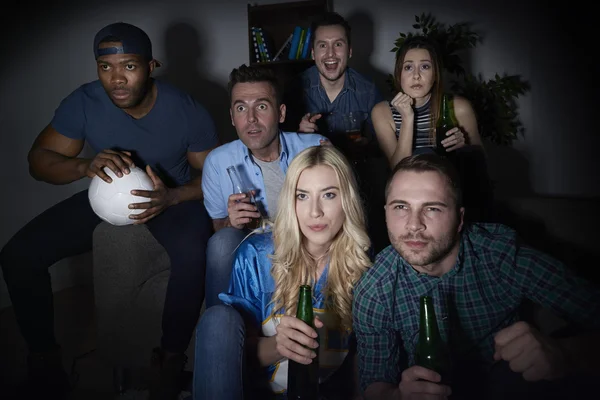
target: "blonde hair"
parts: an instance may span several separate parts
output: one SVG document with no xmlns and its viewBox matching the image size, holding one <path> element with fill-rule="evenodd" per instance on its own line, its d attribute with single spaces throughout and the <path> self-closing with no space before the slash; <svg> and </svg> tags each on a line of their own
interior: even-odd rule
<svg viewBox="0 0 600 400">
<path fill-rule="evenodd" d="M 333 169 L 339 181 L 341 202 L 345 217 L 342 227 L 332 243 L 328 252 L 329 258 L 329 267 L 327 281 L 324 292 L 328 308 L 338 315 L 344 328 L 352 329 L 352 300 L 354 286 L 363 273 L 370 267 L 371 263 L 367 253 L 371 243 L 366 231 L 365 215 L 356 180 L 350 165 L 342 153 L 333 146 L 326 145 L 307 148 L 298 154 L 289 165 L 279 198 L 278 209 L 273 225 L 274 254 L 272 256 L 272 268 L 271 273 L 275 282 L 275 289 L 272 299 L 273 306 L 272 317 L 283 309 L 286 315 L 295 315 L 300 284 L 309 284 L 314 286 L 314 279 L 317 263 L 310 255 L 303 245 L 303 236 L 298 223 L 296 212 L 296 191 L 299 178 L 304 170 L 317 166 L 327 166 Z"/>
</svg>

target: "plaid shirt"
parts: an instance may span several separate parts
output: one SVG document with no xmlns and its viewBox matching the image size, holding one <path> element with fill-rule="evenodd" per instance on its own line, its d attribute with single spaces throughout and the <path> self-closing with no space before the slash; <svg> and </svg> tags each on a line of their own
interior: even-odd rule
<svg viewBox="0 0 600 400">
<path fill-rule="evenodd" d="M 523 300 L 528 299 L 554 312 L 568 321 L 591 327 L 599 327 L 600 303 L 600 289 L 576 276 L 561 263 L 549 256 L 520 244 L 514 231 L 506 226 L 493 224 L 475 224 L 465 229 L 461 236 L 459 255 L 455 266 L 441 278 L 418 273 L 390 246 L 378 254 L 374 266 L 364 274 L 355 288 L 353 322 L 358 344 L 360 380 L 363 391 L 374 382 L 400 383 L 401 371 L 414 364 L 414 351 L 418 340 L 419 324 L 419 297 L 426 294 L 433 297 L 436 315 L 442 338 L 447 344 L 455 367 L 460 364 L 482 374 L 492 364 L 494 348 L 493 338 L 495 333 L 519 320 L 518 310 Z"/>
</svg>

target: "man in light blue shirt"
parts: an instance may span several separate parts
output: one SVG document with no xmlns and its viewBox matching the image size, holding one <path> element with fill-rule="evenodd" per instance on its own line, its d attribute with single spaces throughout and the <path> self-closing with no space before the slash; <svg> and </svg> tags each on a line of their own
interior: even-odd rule
<svg viewBox="0 0 600 400">
<path fill-rule="evenodd" d="M 218 294 L 228 289 L 235 248 L 249 232 L 249 225 L 252 220 L 262 217 L 273 219 L 275 215 L 278 195 L 288 166 L 297 153 L 309 147 L 324 144 L 328 139 L 318 134 L 299 134 L 295 132 L 282 132 L 278 125 L 285 120 L 286 110 L 277 78 L 270 69 L 262 67 L 250 67 L 243 65 L 231 72 L 228 86 L 231 106 L 230 112 L 233 125 L 236 129 L 239 139 L 216 148 L 206 157 L 202 177 L 205 208 L 212 219 L 215 232 L 209 241 L 207 251 L 206 294 L 206 308 L 219 303 Z M 236 193 L 227 171 L 228 166 L 235 166 L 240 174 L 245 190 L 253 190 L 255 203 L 251 201 L 247 193 Z"/>
</svg>

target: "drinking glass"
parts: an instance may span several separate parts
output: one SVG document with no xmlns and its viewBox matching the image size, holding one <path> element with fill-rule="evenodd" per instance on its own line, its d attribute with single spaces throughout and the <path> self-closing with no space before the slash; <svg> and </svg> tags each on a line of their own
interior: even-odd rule
<svg viewBox="0 0 600 400">
<path fill-rule="evenodd" d="M 252 204 L 256 205 L 257 209 L 261 214 L 261 218 L 252 218 L 251 222 L 247 224 L 247 228 L 254 229 L 261 225 L 262 214 L 259 206 L 256 202 L 253 192 L 253 188 L 247 188 L 242 182 L 241 176 L 237 168 L 233 165 L 232 165 L 227 168 L 227 172 L 233 185 L 233 189 L 234 193 L 239 194 L 245 193 L 249 198 Z"/>
</svg>

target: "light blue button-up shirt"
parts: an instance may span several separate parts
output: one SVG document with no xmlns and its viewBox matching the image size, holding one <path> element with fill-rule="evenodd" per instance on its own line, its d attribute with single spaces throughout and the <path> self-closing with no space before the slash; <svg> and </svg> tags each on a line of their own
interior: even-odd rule
<svg viewBox="0 0 600 400">
<path fill-rule="evenodd" d="M 234 193 L 233 185 L 226 170 L 230 165 L 235 165 L 240 173 L 243 183 L 247 188 L 256 190 L 255 199 L 267 216 L 271 217 L 269 213 L 263 176 L 260 167 L 254 162 L 252 154 L 240 139 L 220 146 L 210 152 L 205 161 L 202 176 L 202 186 L 204 197 L 204 203 L 208 213 L 213 220 L 228 217 L 227 206 L 229 196 Z M 323 135 L 291 132 L 280 132 L 279 137 L 281 145 L 280 166 L 284 174 L 286 175 L 289 164 L 298 153 L 309 147 L 320 145 L 320 140 L 327 140 Z"/>
</svg>

